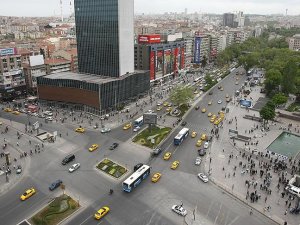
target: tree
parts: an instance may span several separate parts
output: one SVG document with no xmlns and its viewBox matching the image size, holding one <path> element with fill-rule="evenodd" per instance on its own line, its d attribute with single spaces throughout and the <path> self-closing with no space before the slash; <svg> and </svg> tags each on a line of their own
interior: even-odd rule
<svg viewBox="0 0 300 225">
<path fill-rule="evenodd" d="M 204 55 L 202 61 L 201 62 L 201 66 L 204 68 L 207 64 L 207 60 L 208 60 L 206 55 Z"/>
<path fill-rule="evenodd" d="M 273 120 L 274 119 L 276 114 L 275 115 L 275 110 L 267 106 L 264 106 L 260 111 L 260 115 L 261 117 L 264 121 L 264 128 L 266 124 L 269 120 Z"/>
<path fill-rule="evenodd" d="M 280 71 L 276 69 L 271 69 L 267 71 L 266 72 L 266 80 L 264 81 L 266 92 L 267 95 L 270 96 L 275 92 L 278 91 L 280 85 L 282 81 L 282 75 Z"/>
<path fill-rule="evenodd" d="M 179 105 L 186 104 L 192 99 L 193 99 L 193 88 L 191 87 L 184 86 L 180 85 L 182 86 L 178 86 L 173 89 L 170 94 L 170 98 L 173 103 L 179 106 Z"/>
<path fill-rule="evenodd" d="M 211 85 L 213 82 L 211 76 L 207 74 L 207 76 L 206 74 L 204 78 L 206 83 L 206 84 Z"/>
<path fill-rule="evenodd" d="M 296 79 L 296 75 L 298 71 L 297 72 L 297 68 L 298 70 L 296 62 L 294 60 L 290 60 L 286 65 L 283 70 L 282 90 L 283 93 L 287 94 L 291 93 L 295 93 L 296 91 L 295 81 Z"/>
<path fill-rule="evenodd" d="M 275 94 L 272 98 L 273 103 L 274 102 L 276 106 L 281 105 L 287 102 L 288 98 L 287 95 L 286 97 L 283 93 L 279 93 Z"/>
</svg>

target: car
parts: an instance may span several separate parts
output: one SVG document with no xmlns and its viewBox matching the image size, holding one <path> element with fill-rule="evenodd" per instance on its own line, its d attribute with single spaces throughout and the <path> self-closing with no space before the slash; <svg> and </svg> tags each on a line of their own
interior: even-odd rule
<svg viewBox="0 0 300 225">
<path fill-rule="evenodd" d="M 147 111 L 147 113 L 154 113 L 154 111 L 150 109 L 150 110 Z"/>
<path fill-rule="evenodd" d="M 202 141 L 203 140 L 199 139 L 196 144 L 197 147 L 200 147 L 202 145 Z"/>
<path fill-rule="evenodd" d="M 165 160 L 169 160 L 172 154 L 171 152 L 166 152 L 163 158 Z"/>
<path fill-rule="evenodd" d="M 132 127 L 131 123 L 127 123 L 129 124 L 125 124 L 123 128 L 123 130 L 127 130 L 131 128 Z"/>
<path fill-rule="evenodd" d="M 53 117 L 46 117 L 46 120 L 49 121 L 53 121 Z"/>
<path fill-rule="evenodd" d="M 16 174 L 21 174 L 22 173 L 22 169 L 21 165 L 18 165 L 16 169 Z"/>
<path fill-rule="evenodd" d="M 220 91 L 223 91 L 224 89 L 225 88 L 221 87 Z"/>
<path fill-rule="evenodd" d="M 222 102 L 222 100 L 218 100 L 218 102 L 216 103 L 221 104 Z"/>
<path fill-rule="evenodd" d="M 199 108 L 201 107 L 197 106 L 196 105 L 195 110 L 199 110 Z"/>
<path fill-rule="evenodd" d="M 98 150 L 99 145 L 97 144 L 92 144 L 90 148 L 89 149 L 90 152 L 92 152 L 96 150 L 97 148 Z"/>
<path fill-rule="evenodd" d="M 0 125 L 4 124 L 2 123 L 4 122 L 0 121 Z"/>
<path fill-rule="evenodd" d="M 158 106 L 156 110 L 158 111 L 161 111 L 162 109 L 162 107 L 160 106 L 159 107 Z"/>
<path fill-rule="evenodd" d="M 209 95 L 212 95 L 214 93 L 211 91 L 210 90 Z"/>
<path fill-rule="evenodd" d="M 230 98 L 226 98 L 226 102 L 230 102 L 232 100 Z"/>
<path fill-rule="evenodd" d="M 202 160 L 201 161 L 201 157 L 196 157 L 195 161 L 195 165 L 200 165 Z"/>
<path fill-rule="evenodd" d="M 200 173 L 197 175 L 200 180 L 201 180 L 205 183 L 209 182 L 208 181 L 208 178 L 205 174 L 201 173 Z"/>
<path fill-rule="evenodd" d="M 111 209 L 107 206 L 105 206 L 101 208 L 94 214 L 94 218 L 98 220 L 99 220 L 105 216 L 110 210 Z"/>
<path fill-rule="evenodd" d="M 194 91 L 194 94 L 198 94 L 199 93 L 196 89 L 196 91 Z"/>
<path fill-rule="evenodd" d="M 166 112 L 171 112 L 172 111 L 172 107 L 168 107 L 166 110 Z"/>
<path fill-rule="evenodd" d="M 69 169 L 70 174 L 71 173 L 78 169 L 80 167 L 80 163 L 77 163 L 73 164 Z"/>
<path fill-rule="evenodd" d="M 38 117 L 40 118 L 44 118 L 47 117 L 43 114 L 39 114 Z"/>
<path fill-rule="evenodd" d="M 159 155 L 162 151 L 162 149 L 158 147 L 153 150 L 153 155 Z"/>
<path fill-rule="evenodd" d="M 109 148 L 109 150 L 113 150 L 118 147 L 119 144 L 117 143 L 113 143 Z"/>
<path fill-rule="evenodd" d="M 212 115 L 212 113 L 210 111 L 208 114 L 208 117 L 211 117 Z"/>
<path fill-rule="evenodd" d="M 229 98 L 229 94 L 225 94 L 227 95 L 224 97 Z"/>
<path fill-rule="evenodd" d="M 210 101 L 209 100 L 208 105 L 212 105 L 212 101 Z"/>
<path fill-rule="evenodd" d="M 69 163 L 74 160 L 75 160 L 75 156 L 76 155 L 72 154 L 67 156 L 62 160 L 62 165 L 65 165 Z"/>
<path fill-rule="evenodd" d="M 157 106 L 161 106 L 162 104 L 162 102 L 158 102 L 157 105 Z"/>
<path fill-rule="evenodd" d="M 20 115 L 20 112 L 18 111 L 13 111 L 12 114 L 16 115 Z"/>
<path fill-rule="evenodd" d="M 35 112 L 30 115 L 33 116 L 38 117 L 39 115 L 39 114 Z"/>
<path fill-rule="evenodd" d="M 157 173 L 154 174 L 151 179 L 152 182 L 155 183 L 161 178 L 162 174 L 157 172 Z"/>
<path fill-rule="evenodd" d="M 222 118 L 219 118 L 214 121 L 214 125 L 218 125 L 222 120 Z"/>
<path fill-rule="evenodd" d="M 100 132 L 103 133 L 107 133 L 111 131 L 111 128 L 102 128 Z M 95 129 L 96 129 L 96 128 L 95 127 Z"/>
<path fill-rule="evenodd" d="M 52 191 L 59 187 L 63 182 L 61 181 L 63 180 L 57 180 L 55 181 L 49 186 L 49 190 Z"/>
<path fill-rule="evenodd" d="M 238 85 L 240 83 L 237 81 L 236 80 L 235 85 Z"/>
<path fill-rule="evenodd" d="M 173 205 L 172 207 L 172 211 L 173 211 L 178 214 L 182 216 L 186 216 L 187 214 L 187 210 L 185 209 L 180 205 Z"/>
<path fill-rule="evenodd" d="M 142 127 L 137 126 L 132 130 L 135 132 L 139 131 L 141 128 Z"/>
<path fill-rule="evenodd" d="M 211 123 L 213 123 L 217 117 L 215 116 L 217 115 L 213 115 L 210 120 Z"/>
<path fill-rule="evenodd" d="M 177 161 L 174 161 L 171 165 L 171 169 L 175 170 L 179 165 L 179 161 L 175 160 Z"/>
<path fill-rule="evenodd" d="M 11 112 L 14 111 L 10 108 L 5 108 L 4 111 L 7 112 Z"/>
<path fill-rule="evenodd" d="M 84 133 L 85 131 L 85 129 L 81 127 L 77 128 L 74 130 L 79 133 Z"/>
<path fill-rule="evenodd" d="M 205 142 L 204 145 L 204 149 L 207 149 L 209 146 L 209 142 Z"/>
<path fill-rule="evenodd" d="M 33 187 L 29 189 L 28 189 L 21 195 L 20 199 L 23 201 L 29 198 L 36 193 L 36 191 Z"/>
<path fill-rule="evenodd" d="M 222 87 L 223 86 L 218 86 L 218 89 L 221 89 Z"/>
<path fill-rule="evenodd" d="M 206 108 L 202 108 L 201 112 L 204 113 L 206 112 Z"/>
<path fill-rule="evenodd" d="M 201 140 L 203 141 L 207 139 L 207 135 L 204 133 L 202 134 L 201 135 Z"/>
<path fill-rule="evenodd" d="M 226 109 L 226 107 L 224 106 L 220 109 L 223 111 L 227 110 Z"/>
<path fill-rule="evenodd" d="M 172 107 L 173 104 L 172 103 L 168 103 L 167 107 L 168 105 L 168 107 Z"/>
<path fill-rule="evenodd" d="M 168 102 L 164 102 L 163 105 L 163 106 L 167 107 L 169 103 Z"/>
<path fill-rule="evenodd" d="M 185 126 L 187 123 L 188 122 L 184 121 L 181 123 L 181 126 Z"/>
<path fill-rule="evenodd" d="M 197 136 L 197 132 L 193 131 L 191 134 L 191 137 L 194 138 Z"/>
<path fill-rule="evenodd" d="M 205 149 L 199 149 L 198 152 L 199 156 L 204 156 L 206 153 Z"/>
<path fill-rule="evenodd" d="M 142 163 L 139 163 L 134 166 L 134 171 L 136 171 L 145 164 Z"/>
</svg>

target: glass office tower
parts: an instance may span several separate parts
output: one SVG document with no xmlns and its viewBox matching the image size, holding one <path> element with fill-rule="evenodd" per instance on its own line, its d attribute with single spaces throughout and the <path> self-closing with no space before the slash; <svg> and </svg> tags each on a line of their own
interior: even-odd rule
<svg viewBox="0 0 300 225">
<path fill-rule="evenodd" d="M 74 0 L 78 56 L 78 69 L 80 73 L 84 73 L 114 77 L 119 77 L 128 73 L 134 72 L 134 4 L 134 0 Z"/>
</svg>

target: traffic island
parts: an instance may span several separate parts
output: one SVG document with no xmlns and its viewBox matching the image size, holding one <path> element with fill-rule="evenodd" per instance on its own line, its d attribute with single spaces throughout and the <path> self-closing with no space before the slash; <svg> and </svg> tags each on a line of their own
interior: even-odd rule
<svg viewBox="0 0 300 225">
<path fill-rule="evenodd" d="M 128 170 L 124 167 L 116 163 L 109 159 L 105 158 L 96 166 L 96 168 L 105 173 L 115 178 L 119 178 L 126 174 Z"/>
<path fill-rule="evenodd" d="M 168 127 L 166 127 L 152 126 L 150 130 L 149 128 L 143 130 L 143 131 L 133 138 L 133 142 L 134 142 L 143 146 L 149 147 L 150 148 L 154 148 L 160 144 L 162 140 L 164 140 L 168 135 L 172 129 Z"/>
<path fill-rule="evenodd" d="M 30 218 L 29 222 L 34 225 L 56 225 L 58 224 L 72 214 L 80 207 L 79 202 L 76 201 L 69 196 L 65 194 L 55 198 L 52 202 L 39 212 L 36 214 L 31 218 Z"/>
</svg>

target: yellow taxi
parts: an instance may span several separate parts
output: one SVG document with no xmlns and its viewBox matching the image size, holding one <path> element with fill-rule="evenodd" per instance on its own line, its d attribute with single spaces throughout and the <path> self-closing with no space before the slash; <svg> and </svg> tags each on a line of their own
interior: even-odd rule
<svg viewBox="0 0 300 225">
<path fill-rule="evenodd" d="M 12 114 L 16 115 L 20 115 L 20 112 L 18 111 L 13 111 Z"/>
<path fill-rule="evenodd" d="M 224 89 L 222 86 L 220 90 L 223 91 Z"/>
<path fill-rule="evenodd" d="M 29 198 L 36 193 L 36 190 L 33 188 L 31 188 L 27 190 L 21 195 L 20 199 L 23 201 Z"/>
<path fill-rule="evenodd" d="M 165 160 L 169 160 L 171 156 L 172 153 L 170 152 L 166 152 L 163 158 Z"/>
<path fill-rule="evenodd" d="M 157 111 L 161 111 L 162 109 L 162 107 L 160 105 L 158 108 L 157 106 Z"/>
<path fill-rule="evenodd" d="M 99 145 L 97 144 L 92 144 L 90 148 L 89 149 L 90 152 L 92 152 L 96 150 L 97 148 L 98 150 Z"/>
<path fill-rule="evenodd" d="M 170 103 L 167 103 L 169 104 L 166 106 L 170 107 L 174 104 Z"/>
<path fill-rule="evenodd" d="M 94 218 L 98 220 L 104 217 L 110 210 L 110 208 L 106 206 L 105 206 L 101 208 L 95 213 Z"/>
<path fill-rule="evenodd" d="M 168 102 L 164 102 L 163 105 L 163 106 L 167 107 L 169 103 Z"/>
<path fill-rule="evenodd" d="M 224 97 L 229 98 L 229 94 L 225 94 L 227 95 Z"/>
<path fill-rule="evenodd" d="M 4 122 L 0 121 L 0 125 L 4 124 L 2 123 Z"/>
<path fill-rule="evenodd" d="M 206 112 L 206 108 L 202 108 L 201 112 L 204 113 Z"/>
<path fill-rule="evenodd" d="M 212 101 L 210 101 L 209 100 L 208 105 L 212 105 Z"/>
<path fill-rule="evenodd" d="M 224 112 L 222 110 L 217 113 L 219 114 L 224 114 Z"/>
<path fill-rule="evenodd" d="M 201 133 L 201 140 L 203 141 L 207 139 L 207 135 L 203 133 L 202 135 Z"/>
<path fill-rule="evenodd" d="M 4 111 L 7 112 L 11 112 L 14 111 L 10 108 L 5 108 Z"/>
<path fill-rule="evenodd" d="M 191 137 L 194 138 L 197 136 L 197 132 L 193 131 L 191 134 Z"/>
<path fill-rule="evenodd" d="M 129 123 L 127 124 L 125 124 L 123 128 L 123 130 L 127 130 L 131 128 L 133 126 Z"/>
<path fill-rule="evenodd" d="M 196 144 L 197 147 L 201 147 L 202 143 L 202 141 L 203 140 L 199 139 Z"/>
<path fill-rule="evenodd" d="M 171 169 L 175 170 L 179 165 L 179 161 L 175 160 L 177 161 L 174 161 L 171 165 Z"/>
<path fill-rule="evenodd" d="M 212 113 L 210 111 L 207 116 L 210 117 L 212 116 Z"/>
<path fill-rule="evenodd" d="M 79 133 L 84 133 L 85 131 L 85 129 L 81 127 L 77 128 L 74 130 Z"/>
<path fill-rule="evenodd" d="M 151 181 L 155 183 L 161 178 L 162 174 L 157 172 L 158 173 L 156 173 L 152 176 Z"/>
<path fill-rule="evenodd" d="M 168 107 L 166 110 L 166 112 L 171 112 L 172 111 L 172 107 Z"/>
<path fill-rule="evenodd" d="M 214 125 L 218 125 L 222 120 L 220 117 L 218 120 L 217 118 L 214 122 Z"/>
</svg>

